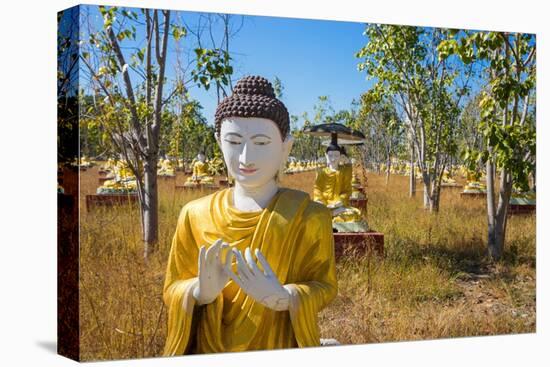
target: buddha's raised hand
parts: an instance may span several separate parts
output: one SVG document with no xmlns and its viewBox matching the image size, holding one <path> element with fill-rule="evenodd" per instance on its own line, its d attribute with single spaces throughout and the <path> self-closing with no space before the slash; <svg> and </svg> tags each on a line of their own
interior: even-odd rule
<svg viewBox="0 0 550 367">
<path fill-rule="evenodd" d="M 276 311 L 284 311 L 289 309 L 290 294 L 288 290 L 281 285 L 269 264 L 259 249 L 256 249 L 255 254 L 264 271 L 261 271 L 252 257 L 250 248 L 246 248 L 244 258 L 241 252 L 237 249 L 233 249 L 237 263 L 238 274 L 236 274 L 229 268 L 228 275 L 232 278 L 234 282 L 240 286 L 242 290 L 258 302 L 267 307 Z"/>
<path fill-rule="evenodd" d="M 225 258 L 225 262 L 222 261 L 222 254 L 224 249 L 230 246 L 219 239 L 207 249 L 204 245 L 200 247 L 198 261 L 198 279 L 193 292 L 193 296 L 200 305 L 212 303 L 224 288 L 229 279 L 227 269 L 230 269 L 233 253 L 228 250 Z"/>
</svg>

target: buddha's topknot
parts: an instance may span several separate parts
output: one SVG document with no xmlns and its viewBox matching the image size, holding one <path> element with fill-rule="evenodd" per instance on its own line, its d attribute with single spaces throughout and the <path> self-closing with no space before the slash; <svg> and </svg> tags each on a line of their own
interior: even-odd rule
<svg viewBox="0 0 550 367">
<path fill-rule="evenodd" d="M 288 111 L 282 102 L 275 97 L 274 89 L 271 84 L 267 79 L 260 76 L 248 76 L 239 80 L 235 86 L 232 95 L 225 98 L 217 107 L 215 117 L 215 123 L 216 131 L 219 136 L 222 120 L 233 117 L 250 117 L 265 118 L 273 121 L 278 127 L 284 141 L 289 131 L 290 124 Z"/>
</svg>

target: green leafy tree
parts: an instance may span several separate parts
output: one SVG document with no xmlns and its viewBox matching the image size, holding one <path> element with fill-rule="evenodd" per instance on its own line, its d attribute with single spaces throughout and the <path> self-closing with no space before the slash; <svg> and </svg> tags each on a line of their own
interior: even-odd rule
<svg viewBox="0 0 550 367">
<path fill-rule="evenodd" d="M 367 26 L 364 34 L 368 37 L 368 43 L 355 55 L 362 60 L 357 69 L 366 72 L 367 78 L 373 80 L 374 84 L 369 92 L 369 98 L 374 102 L 378 102 L 385 98 L 391 98 L 407 129 L 411 144 L 414 148 L 417 164 L 420 169 L 424 186 L 424 206 L 431 211 L 439 211 L 440 186 L 443 173 L 452 155 L 456 154 L 455 136 L 461 98 L 467 93 L 467 78 L 458 78 L 468 72 L 459 72 L 452 64 L 438 58 L 437 46 L 446 33 L 443 29 L 372 24 Z"/>
<path fill-rule="evenodd" d="M 504 250 L 508 208 L 513 186 L 526 191 L 529 187 L 529 177 L 535 169 L 536 135 L 534 113 L 536 74 L 536 43 L 535 36 L 531 34 L 492 32 L 453 32 L 449 34 L 448 38 L 439 45 L 440 59 L 444 60 L 451 55 L 458 55 L 464 64 L 468 65 L 478 63 L 485 69 L 486 87 L 482 92 L 479 103 L 480 113 L 479 128 L 485 140 L 485 146 L 480 149 L 472 148 L 464 158 L 485 163 L 487 182 L 488 252 L 490 259 L 497 260 L 501 258 Z M 499 171 L 498 187 L 495 177 Z"/>
<path fill-rule="evenodd" d="M 160 155 L 170 150 L 164 134 L 173 129 L 179 116 L 176 110 L 170 112 L 170 102 L 173 97 L 186 93 L 193 84 L 207 88 L 212 84 L 222 86 L 230 83 L 229 75 L 233 72 L 229 64 L 230 58 L 227 49 L 198 47 L 195 51 L 196 58 L 188 60 L 187 64 L 195 66 L 187 81 L 180 69 L 176 70 L 176 80 L 171 84 L 166 77 L 168 47 L 169 41 L 177 45 L 187 37 L 188 29 L 179 22 L 171 20 L 171 11 L 143 9 L 139 11 L 124 8 L 99 6 L 99 11 L 104 20 L 99 29 L 92 29 L 93 22 L 81 18 L 81 28 L 85 29 L 80 57 L 89 80 L 89 88 L 95 97 L 94 105 L 97 122 L 102 124 L 102 132 L 110 142 L 114 152 L 125 161 L 136 178 L 146 259 L 155 249 L 158 238 L 158 206 L 157 163 Z M 138 34 L 143 34 L 143 39 L 136 39 Z"/>
</svg>

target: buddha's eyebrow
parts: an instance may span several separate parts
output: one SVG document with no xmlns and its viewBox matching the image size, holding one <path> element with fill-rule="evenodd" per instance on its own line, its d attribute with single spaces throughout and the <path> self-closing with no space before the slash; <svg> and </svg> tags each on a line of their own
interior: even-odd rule
<svg viewBox="0 0 550 367">
<path fill-rule="evenodd" d="M 264 134 L 257 134 L 253 136 L 249 139 L 259 138 L 257 137 L 263 137 L 269 139 L 271 139 L 271 137 Z"/>
<path fill-rule="evenodd" d="M 237 133 L 229 132 L 230 133 L 226 133 L 225 136 L 226 137 L 231 136 L 229 135 L 234 136 L 239 138 L 243 138 L 241 137 L 243 136 Z"/>
</svg>

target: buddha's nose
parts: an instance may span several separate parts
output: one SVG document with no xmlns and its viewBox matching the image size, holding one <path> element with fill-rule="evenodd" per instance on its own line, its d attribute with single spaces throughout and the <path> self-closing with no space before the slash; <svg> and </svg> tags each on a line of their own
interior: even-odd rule
<svg viewBox="0 0 550 367">
<path fill-rule="evenodd" d="M 240 163 L 245 166 L 252 166 L 253 164 L 252 159 L 252 155 L 250 151 L 249 145 L 246 143 L 244 144 L 243 145 L 243 149 L 240 154 L 239 159 Z"/>
</svg>

